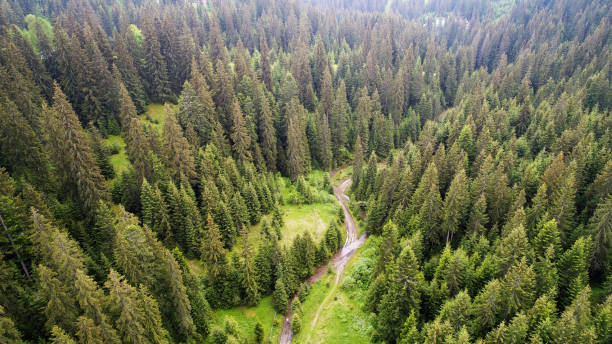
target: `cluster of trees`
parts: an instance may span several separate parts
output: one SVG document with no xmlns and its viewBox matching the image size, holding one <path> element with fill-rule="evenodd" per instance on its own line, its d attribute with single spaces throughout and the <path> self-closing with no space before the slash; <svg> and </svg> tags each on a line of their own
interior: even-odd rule
<svg viewBox="0 0 612 344">
<path fill-rule="evenodd" d="M 612 105 L 610 2 L 602 0 L 474 1 L 307 1 L 246 0 L 236 1 L 58 1 L 0 0 L 0 291 L 0 339 L 34 341 L 51 338 L 56 342 L 162 342 L 201 339 L 214 332 L 221 342 L 240 339 L 231 323 L 224 329 L 210 329 L 211 308 L 257 303 L 259 296 L 272 293 L 276 309 L 282 312 L 305 278 L 340 246 L 339 224 L 331 225 L 320 244 L 304 233 L 288 247 L 279 247 L 282 220 L 277 172 L 296 182 L 296 203 L 309 203 L 318 197 L 302 176 L 312 170 L 354 164 L 353 198 L 368 212 L 367 233 L 383 236 L 378 262 L 369 285 L 370 310 L 378 315 L 374 340 L 418 342 L 428 337 L 463 342 L 479 338 L 492 342 L 609 341 L 611 300 L 590 296 L 589 286 L 610 293 L 612 149 L 610 109 Z M 105 138 L 117 134 L 125 141 L 129 165 L 120 175 L 113 168 Z M 162 124 L 154 126 L 139 117 L 150 103 L 168 103 Z M 271 221 L 261 224 L 263 241 L 259 248 L 248 245 L 248 229 L 266 215 Z M 190 263 L 202 260 L 206 274 L 192 273 Z"/>
</svg>

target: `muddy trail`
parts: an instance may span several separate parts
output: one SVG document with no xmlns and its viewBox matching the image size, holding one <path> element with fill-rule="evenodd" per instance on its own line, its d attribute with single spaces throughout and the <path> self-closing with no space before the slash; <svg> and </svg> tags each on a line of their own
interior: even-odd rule
<svg viewBox="0 0 612 344">
<path fill-rule="evenodd" d="M 345 219 L 346 235 L 346 239 L 342 248 L 330 259 L 329 263 L 321 267 L 308 279 L 308 283 L 312 284 L 322 277 L 327 271 L 329 264 L 333 267 L 336 272 L 336 277 L 333 287 L 318 308 L 312 323 L 308 329 L 311 332 L 314 328 L 318 320 L 320 313 L 330 297 L 335 291 L 340 281 L 343 272 L 348 262 L 357 249 L 363 244 L 366 238 L 366 234 L 361 235 L 361 237 L 357 238 L 357 226 L 353 217 L 348 208 L 349 197 L 345 193 L 352 181 L 350 177 L 338 186 L 334 186 L 334 195 L 343 208 Z M 280 339 L 280 344 L 287 344 L 291 343 L 293 336 L 291 325 L 292 316 L 291 311 L 291 304 L 285 318 Z M 332 171 L 332 176 L 339 171 Z M 307 343 L 310 338 L 310 332 L 306 341 Z"/>
</svg>

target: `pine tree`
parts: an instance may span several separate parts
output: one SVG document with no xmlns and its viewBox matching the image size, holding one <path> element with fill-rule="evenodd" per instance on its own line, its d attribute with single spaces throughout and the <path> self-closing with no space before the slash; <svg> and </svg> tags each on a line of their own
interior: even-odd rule
<svg viewBox="0 0 612 344">
<path fill-rule="evenodd" d="M 305 129 L 305 110 L 296 98 L 293 98 L 287 105 L 286 113 L 287 117 L 287 170 L 288 174 L 294 182 L 297 178 L 308 170 L 306 152 L 308 152 Z"/>
<path fill-rule="evenodd" d="M 196 175 L 195 170 L 195 161 L 189 144 L 183 135 L 182 129 L 178 124 L 177 120 L 173 112 L 167 104 L 166 107 L 166 113 L 162 131 L 165 153 L 165 157 L 168 162 L 172 172 L 175 174 L 175 180 L 178 180 L 178 178 L 181 174 L 187 177 L 190 181 L 195 179 Z"/>
<path fill-rule="evenodd" d="M 275 284 L 274 291 L 272 295 L 272 300 L 274 307 L 276 311 L 282 314 L 287 310 L 289 300 L 287 294 L 285 290 L 285 286 L 281 278 L 278 278 Z"/>
<path fill-rule="evenodd" d="M 159 39 L 159 35 L 155 24 L 151 22 L 151 19 L 147 18 L 143 22 L 142 26 L 144 37 L 143 45 L 145 62 L 144 67 L 145 85 L 148 95 L 152 101 L 161 103 L 168 99 L 170 95 L 168 73 L 166 61 L 161 53 L 161 47 Z"/>
<path fill-rule="evenodd" d="M 466 216 L 469 205 L 469 189 L 468 180 L 464 169 L 460 169 L 455 175 L 444 200 L 444 208 L 442 224 L 442 229 L 447 231 L 447 244 L 454 234 L 460 229 L 460 225 L 463 224 Z"/>
<path fill-rule="evenodd" d="M 249 135 L 243 115 L 238 102 L 235 98 L 232 107 L 232 116 L 233 128 L 232 133 L 230 136 L 233 144 L 232 149 L 236 155 L 237 159 L 242 162 L 248 162 L 252 161 L 251 150 L 251 138 Z"/>
<path fill-rule="evenodd" d="M 245 291 L 245 300 L 247 305 L 255 305 L 258 303 L 260 296 L 259 292 L 259 288 L 257 284 L 257 278 L 252 256 L 250 244 L 248 242 L 248 234 L 247 229 L 243 227 L 242 231 L 243 245 L 242 253 L 243 265 L 242 280 L 243 288 Z"/>
<path fill-rule="evenodd" d="M 356 139 L 354 147 L 353 160 L 353 167 L 352 186 L 351 186 L 353 190 L 359 190 L 362 176 L 363 172 L 363 152 L 361 138 L 358 134 Z"/>
<path fill-rule="evenodd" d="M 209 213 L 207 218 L 204 241 L 202 239 L 201 257 L 207 264 L 210 273 L 214 276 L 218 274 L 220 266 L 224 259 L 225 255 L 224 243 L 223 243 L 221 234 L 210 213 Z"/>
<path fill-rule="evenodd" d="M 591 220 L 589 228 L 589 233 L 592 237 L 594 258 L 593 263 L 593 269 L 596 271 L 603 271 L 609 259 L 610 251 L 612 248 L 612 195 L 610 195 L 599 204 Z"/>
<path fill-rule="evenodd" d="M 166 338 L 167 334 L 161 325 L 161 316 L 156 301 L 149 296 L 146 290 L 142 286 L 140 291 L 128 284 L 122 276 L 111 268 L 105 286 L 109 291 L 109 297 L 112 302 L 112 307 L 118 316 L 115 323 L 121 337 L 121 340 L 125 343 L 137 343 L 148 342 L 161 344 L 167 342 Z M 157 327 L 151 327 L 154 323 Z"/>
<path fill-rule="evenodd" d="M 69 102 L 57 83 L 54 88 L 54 106 L 44 111 L 44 120 L 46 139 L 51 156 L 58 169 L 62 183 L 69 193 L 73 195 L 74 199 L 82 204 L 83 209 L 90 214 L 94 212 L 99 200 L 108 199 L 108 192 L 105 187 L 104 179 L 95 163 L 95 159 L 88 138 L 84 132 L 78 119 Z"/>
<path fill-rule="evenodd" d="M 504 277 L 503 286 L 503 292 L 507 300 L 506 310 L 506 314 L 509 315 L 528 309 L 533 305 L 534 299 L 534 292 L 536 284 L 535 274 L 532 268 L 528 266 L 525 258 L 523 257 L 518 263 L 511 267 Z"/>
<path fill-rule="evenodd" d="M 407 246 L 402 251 L 397 261 L 390 266 L 388 276 L 389 281 L 388 290 L 382 298 L 379 308 L 380 312 L 377 319 L 376 328 L 385 340 L 392 341 L 398 337 L 407 316 L 412 311 L 418 312 L 420 301 L 420 290 L 423 276 L 419 274 L 419 266 L 415 256 L 411 248 Z"/>
<path fill-rule="evenodd" d="M 194 89 L 188 81 L 185 81 L 179 100 L 179 109 L 177 114 L 179 121 L 185 132 L 188 140 L 195 148 L 203 145 L 209 141 L 213 123 L 207 116 L 204 106 L 201 102 L 199 97 Z"/>
</svg>

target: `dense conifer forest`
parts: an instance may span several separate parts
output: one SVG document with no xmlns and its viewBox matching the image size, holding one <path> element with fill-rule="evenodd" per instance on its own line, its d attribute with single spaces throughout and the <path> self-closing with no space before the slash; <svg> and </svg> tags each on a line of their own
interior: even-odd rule
<svg viewBox="0 0 612 344">
<path fill-rule="evenodd" d="M 329 321 L 327 336 L 358 334 L 364 343 L 612 343 L 612 2 L 601 0 L 0 0 L 0 343 L 50 343 L 57 344 L 264 343 L 278 341 L 281 330 L 296 335 L 294 343 L 355 342 L 317 337 L 309 303 L 325 305 L 313 275 L 333 257 L 345 244 L 345 216 L 352 215 L 367 241 L 345 274 L 339 274 L 333 292 L 350 294 L 363 321 L 343 327 Z M 266 307 L 253 323 L 222 315 Z M 344 181 L 350 210 L 346 215 L 333 194 Z"/>
</svg>

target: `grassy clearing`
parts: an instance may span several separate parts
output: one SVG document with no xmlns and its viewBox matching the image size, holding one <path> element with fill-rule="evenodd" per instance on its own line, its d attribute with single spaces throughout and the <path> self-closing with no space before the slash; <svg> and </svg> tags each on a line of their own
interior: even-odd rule
<svg viewBox="0 0 612 344">
<path fill-rule="evenodd" d="M 338 172 L 332 177 L 332 183 L 337 186 L 339 185 L 345 180 L 351 177 L 353 173 L 353 168 L 354 167 L 350 166 L 346 168 L 345 169 Z"/>
<path fill-rule="evenodd" d="M 313 171 L 305 178 L 311 188 L 317 202 L 310 204 L 290 204 L 288 200 L 292 193 L 296 193 L 296 188 L 287 178 L 279 177 L 279 185 L 281 196 L 285 202 L 281 207 L 285 224 L 281 234 L 281 245 L 289 246 L 297 236 L 307 231 L 311 234 L 314 240 L 318 242 L 322 239 L 327 228 L 337 218 L 340 207 L 333 195 L 324 190 L 325 171 Z M 275 313 L 271 303 L 271 297 L 267 296 L 255 307 L 236 307 L 226 310 L 219 309 L 214 311 L 215 322 L 222 327 L 226 317 L 232 317 L 237 321 L 240 330 L 252 343 L 254 339 L 253 329 L 258 320 L 264 328 L 267 339 L 269 334 L 272 343 L 278 342 L 283 318 L 282 314 Z M 304 306 L 305 313 L 314 314 L 320 302 L 307 303 L 309 299 L 316 300 L 325 296 L 329 290 L 329 286 L 325 287 L 320 284 L 311 291 L 312 297 L 308 298 Z M 263 239 L 260 228 L 263 221 L 270 221 L 272 214 L 262 216 L 262 222 L 250 227 L 247 239 L 252 248 L 256 249 Z M 192 271 L 197 274 L 204 274 L 205 270 L 201 263 L 197 261 L 189 261 Z M 243 246 L 240 238 L 232 250 L 232 254 L 240 254 Z M 330 278 L 332 284 L 335 275 L 326 275 L 322 279 Z"/>
<path fill-rule="evenodd" d="M 249 343 L 255 343 L 254 329 L 257 322 L 261 323 L 264 329 L 264 343 L 269 339 L 272 344 L 278 342 L 281 330 L 282 321 L 283 315 L 276 313 L 272 306 L 271 296 L 267 296 L 261 300 L 257 306 L 253 307 L 237 307 L 226 310 L 216 310 L 214 313 L 214 321 L 217 326 L 224 327 L 225 319 L 229 317 L 233 318 L 237 323 L 240 331 L 246 338 Z"/>
<path fill-rule="evenodd" d="M 366 290 L 356 286 L 349 288 L 343 287 L 343 283 L 347 280 L 347 276 L 351 276 L 352 271 L 369 259 L 374 246 L 371 240 L 367 240 L 351 259 L 348 264 L 339 285 L 334 289 L 333 282 L 336 274 L 327 274 L 312 286 L 312 290 L 303 305 L 304 314 L 303 318 L 302 331 L 294 337 L 294 343 L 305 343 L 308 339 L 308 344 L 321 343 L 370 343 L 372 319 L 365 309 Z M 313 329 L 312 324 L 316 311 L 323 301 L 324 302 L 316 324 Z M 331 290 L 331 296 L 325 299 Z"/>
<path fill-rule="evenodd" d="M 112 150 L 116 151 L 117 153 L 110 156 L 109 160 L 114 169 L 116 177 L 120 176 L 122 172 L 128 170 L 131 164 L 127 156 L 126 149 L 126 144 L 124 140 L 121 136 L 113 135 L 109 135 L 106 141 L 106 145 Z"/>
<path fill-rule="evenodd" d="M 159 133 L 161 134 L 165 116 L 165 104 L 154 103 L 147 106 L 146 112 L 140 116 L 141 120 L 148 125 L 149 124 Z M 177 105 L 169 104 L 172 109 L 176 109 Z"/>
<path fill-rule="evenodd" d="M 318 187 L 323 184 L 325 172 L 321 171 L 313 171 L 307 177 L 308 183 L 320 193 L 319 198 L 324 201 L 308 204 L 289 204 L 288 199 L 295 188 L 287 178 L 280 177 L 279 182 L 280 192 L 285 202 L 280 208 L 283 214 L 285 226 L 281 232 L 281 238 L 280 242 L 281 246 L 290 246 L 296 237 L 307 231 L 312 235 L 314 241 L 318 242 L 322 239 L 327 228 L 337 218 L 340 207 L 333 196 L 324 191 Z M 261 222 L 250 227 L 247 239 L 252 248 L 257 248 L 263 238 L 260 228 L 263 221 L 270 223 L 272 215 L 268 214 L 263 216 Z M 237 243 L 232 249 L 233 254 L 241 252 L 242 246 L 240 238 Z"/>
<path fill-rule="evenodd" d="M 324 275 L 315 283 L 311 287 L 308 295 L 302 305 L 302 310 L 303 314 L 302 319 L 302 330 L 293 336 L 293 343 L 304 343 L 311 329 L 316 312 L 320 305 L 333 287 L 334 287 L 335 277 L 335 272 L 327 270 L 329 271 Z"/>
</svg>

